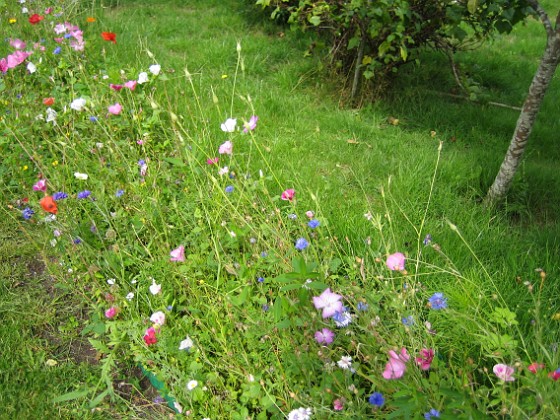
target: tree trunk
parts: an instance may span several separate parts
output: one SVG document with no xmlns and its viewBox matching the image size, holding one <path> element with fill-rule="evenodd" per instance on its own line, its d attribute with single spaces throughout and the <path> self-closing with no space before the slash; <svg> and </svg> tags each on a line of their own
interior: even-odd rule
<svg viewBox="0 0 560 420">
<path fill-rule="evenodd" d="M 484 200 L 484 205 L 491 206 L 503 199 L 511 185 L 513 178 L 520 163 L 542 101 L 560 61 L 560 12 L 557 18 L 555 30 L 544 22 L 547 33 L 547 44 L 537 71 L 534 76 L 517 123 L 510 145 L 497 175 Z"/>
</svg>

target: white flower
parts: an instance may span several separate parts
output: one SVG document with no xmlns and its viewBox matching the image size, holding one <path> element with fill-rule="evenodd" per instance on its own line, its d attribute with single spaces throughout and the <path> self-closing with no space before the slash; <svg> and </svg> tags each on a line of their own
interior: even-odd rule
<svg viewBox="0 0 560 420">
<path fill-rule="evenodd" d="M 222 131 L 227 132 L 234 132 L 236 128 L 237 124 L 237 123 L 236 119 L 230 118 L 228 118 L 225 122 L 221 124 L 221 127 Z"/>
<path fill-rule="evenodd" d="M 75 110 L 78 111 L 82 111 L 86 104 L 86 100 L 83 98 L 77 98 L 70 104 L 70 108 Z"/>
<path fill-rule="evenodd" d="M 352 358 L 349 356 L 342 356 L 340 360 L 337 363 L 340 368 L 345 369 L 350 369 L 352 365 Z"/>
<path fill-rule="evenodd" d="M 139 84 L 143 84 L 147 82 L 148 82 L 148 76 L 146 72 L 141 72 L 138 77 L 137 83 Z"/>
<path fill-rule="evenodd" d="M 159 75 L 159 74 L 161 70 L 161 66 L 157 64 L 153 64 L 155 65 L 151 65 L 149 68 L 150 73 L 151 73 L 156 76 Z"/>
<path fill-rule="evenodd" d="M 54 28 L 54 32 L 58 35 L 62 34 L 66 32 L 66 28 L 64 24 L 57 24 Z"/>
<path fill-rule="evenodd" d="M 196 380 L 192 380 L 187 383 L 187 388 L 190 392 L 198 386 L 198 382 Z"/>
<path fill-rule="evenodd" d="M 181 341 L 181 342 L 179 346 L 179 350 L 190 350 L 190 348 L 192 348 L 194 344 L 191 338 L 187 335 L 186 339 Z"/>
<path fill-rule="evenodd" d="M 135 293 L 131 292 L 126 295 L 126 299 L 130 301 L 134 298 L 134 294 Z"/>
<path fill-rule="evenodd" d="M 23 14 L 27 14 L 28 12 L 28 8 L 26 7 L 22 7 L 22 9 L 21 13 Z"/>
<path fill-rule="evenodd" d="M 108 279 L 106 280 L 109 285 L 114 285 L 115 283 L 115 279 L 113 278 Z"/>
<path fill-rule="evenodd" d="M 46 117 L 46 122 L 53 122 L 53 124 L 55 124 L 57 115 L 57 112 L 51 108 L 49 106 L 46 111 L 47 119 Z"/>
<path fill-rule="evenodd" d="M 364 216 L 368 221 L 371 221 L 373 218 L 373 214 L 372 216 L 371 212 L 367 212 L 369 213 L 365 213 Z"/>
<path fill-rule="evenodd" d="M 50 240 L 50 243 L 52 247 L 55 247 L 57 243 L 57 240 L 53 238 L 54 239 Z"/>
<path fill-rule="evenodd" d="M 86 180 L 88 179 L 88 175 L 84 173 L 75 172 L 74 174 L 75 178 L 82 180 Z"/>
<path fill-rule="evenodd" d="M 166 316 L 165 315 L 162 311 L 157 311 L 151 315 L 150 320 L 154 323 L 160 326 L 162 326 L 164 325 Z"/>
<path fill-rule="evenodd" d="M 178 402 L 174 402 L 174 408 L 175 408 L 177 412 L 181 414 L 183 412 L 183 408 L 182 407 Z"/>
<path fill-rule="evenodd" d="M 299 408 L 291 411 L 288 416 L 288 420 L 308 420 L 311 418 L 312 412 L 311 408 L 305 408 L 301 407 Z"/>
<path fill-rule="evenodd" d="M 149 288 L 150 292 L 154 295 L 160 293 L 161 289 L 161 284 L 157 284 L 156 285 L 155 280 L 152 279 L 153 283 L 152 284 Z"/>
<path fill-rule="evenodd" d="M 95 144 L 98 149 L 102 149 L 104 145 L 103 143 L 99 142 L 95 143 Z"/>
<path fill-rule="evenodd" d="M 218 173 L 220 176 L 227 175 L 225 174 L 229 173 L 229 168 L 230 167 L 226 166 L 222 168 L 219 168 Z"/>
<path fill-rule="evenodd" d="M 36 67 L 32 62 L 28 62 L 27 67 L 27 69 L 31 74 L 36 72 L 37 68 Z"/>
</svg>

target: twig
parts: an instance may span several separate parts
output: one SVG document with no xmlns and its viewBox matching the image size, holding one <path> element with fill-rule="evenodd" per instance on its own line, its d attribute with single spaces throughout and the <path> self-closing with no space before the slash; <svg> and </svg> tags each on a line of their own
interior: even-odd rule
<svg viewBox="0 0 560 420">
<path fill-rule="evenodd" d="M 490 101 L 486 102 L 479 101 L 473 100 L 463 95 L 458 95 L 444 92 L 434 91 L 430 91 L 428 92 L 434 93 L 441 96 L 446 96 L 458 99 L 461 99 L 478 104 L 485 104 L 500 107 L 517 111 L 521 111 L 523 109 L 520 107 L 514 106 L 497 102 Z"/>
</svg>

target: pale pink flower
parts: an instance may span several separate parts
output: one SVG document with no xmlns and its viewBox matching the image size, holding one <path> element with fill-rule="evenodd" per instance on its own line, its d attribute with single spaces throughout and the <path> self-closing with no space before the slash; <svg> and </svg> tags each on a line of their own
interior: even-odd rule
<svg viewBox="0 0 560 420">
<path fill-rule="evenodd" d="M 325 344 L 327 345 L 332 343 L 335 335 L 334 332 L 327 328 L 323 328 L 322 330 L 318 331 L 315 332 L 314 337 L 316 341 L 320 344 Z"/>
<path fill-rule="evenodd" d="M 125 87 L 131 90 L 132 91 L 134 91 L 136 87 L 138 82 L 135 80 L 131 80 L 124 83 L 124 87 Z"/>
<path fill-rule="evenodd" d="M 23 41 L 19 39 L 11 39 L 9 44 L 15 49 L 18 50 L 22 50 L 26 48 L 26 43 Z"/>
<path fill-rule="evenodd" d="M 305 215 L 309 218 L 312 219 L 314 216 L 314 212 L 310 210 L 306 211 Z"/>
<path fill-rule="evenodd" d="M 185 253 L 185 247 L 182 245 L 177 248 L 171 251 L 170 254 L 170 261 L 175 262 L 184 262 L 185 260 L 185 256 L 184 251 Z"/>
<path fill-rule="evenodd" d="M 415 359 L 418 366 L 423 370 L 428 370 L 430 367 L 434 357 L 434 350 L 432 349 L 422 349 L 419 356 Z"/>
<path fill-rule="evenodd" d="M 109 106 L 108 109 L 109 114 L 118 115 L 122 112 L 122 107 L 119 103 L 115 103 L 115 104 Z"/>
<path fill-rule="evenodd" d="M 405 257 L 402 253 L 398 252 L 393 254 L 392 254 L 387 257 L 386 264 L 389 269 L 395 271 L 401 271 L 405 269 L 405 262 L 406 258 Z"/>
<path fill-rule="evenodd" d="M 493 371 L 496 376 L 500 379 L 506 382 L 515 381 L 515 378 L 512 376 L 514 372 L 514 368 L 504 364 L 497 364 L 493 367 Z"/>
<path fill-rule="evenodd" d="M 232 142 L 228 140 L 221 145 L 219 147 L 219 151 L 218 149 L 219 154 L 224 154 L 231 155 L 233 151 L 233 146 Z"/>
<path fill-rule="evenodd" d="M 65 33 L 67 29 L 64 24 L 58 24 L 54 26 L 54 32 L 58 35 Z"/>
<path fill-rule="evenodd" d="M 281 198 L 282 200 L 287 201 L 292 201 L 295 195 L 295 190 L 293 189 L 287 189 L 282 193 Z"/>
<path fill-rule="evenodd" d="M 338 398 L 333 401 L 333 409 L 336 411 L 342 411 L 344 407 L 345 398 Z"/>
<path fill-rule="evenodd" d="M 402 377 L 406 369 L 406 363 L 409 361 L 410 357 L 407 352 L 407 350 L 403 347 L 399 355 L 395 351 L 391 350 L 388 352 L 389 356 L 389 360 L 386 365 L 385 370 L 382 375 L 386 379 L 397 379 Z"/>
<path fill-rule="evenodd" d="M 150 321 L 159 326 L 163 326 L 165 323 L 166 316 L 164 315 L 166 314 L 161 311 L 156 311 L 158 312 L 153 313 L 150 318 Z"/>
<path fill-rule="evenodd" d="M 256 127 L 257 126 L 258 116 L 253 116 L 255 115 L 251 116 L 248 122 L 244 123 L 244 127 L 243 132 L 246 133 L 249 131 L 253 131 Z"/>
<path fill-rule="evenodd" d="M 11 54 L 6 57 L 7 61 L 7 68 L 9 69 L 14 68 L 20 64 L 27 59 L 27 57 L 32 54 L 31 53 L 23 51 L 18 50 Z"/>
<path fill-rule="evenodd" d="M 327 288 L 321 295 L 313 297 L 313 303 L 316 309 L 323 309 L 322 316 L 324 318 L 328 318 L 343 310 L 343 305 L 341 300 L 343 296 L 331 292 L 330 288 Z"/>
<path fill-rule="evenodd" d="M 45 192 L 47 187 L 47 180 L 45 179 L 40 179 L 37 183 L 33 185 L 33 190 L 36 191 L 40 191 Z"/>
<path fill-rule="evenodd" d="M 149 288 L 150 291 L 152 295 L 156 295 L 161 292 L 161 288 L 162 288 L 161 284 L 156 284 L 155 280 L 152 280 L 152 284 Z"/>
</svg>

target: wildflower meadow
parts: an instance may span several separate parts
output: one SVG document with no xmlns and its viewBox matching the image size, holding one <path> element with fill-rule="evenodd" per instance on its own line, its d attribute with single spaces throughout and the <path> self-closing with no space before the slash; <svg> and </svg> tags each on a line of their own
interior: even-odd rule
<svg viewBox="0 0 560 420">
<path fill-rule="evenodd" d="M 48 401 L 63 418 L 136 418 L 134 404 L 118 388 L 124 372 L 140 371 L 153 392 L 148 415 L 152 418 L 238 419 L 417 418 L 558 418 L 560 403 L 559 309 L 557 297 L 558 254 L 539 252 L 516 277 L 502 268 L 500 245 L 509 236 L 489 238 L 488 255 L 476 248 L 484 227 L 467 234 L 438 200 L 438 189 L 446 170 L 446 140 L 427 130 L 420 136 L 430 150 L 413 185 L 407 192 L 398 176 L 414 157 L 386 154 L 391 171 L 374 181 L 345 174 L 343 187 L 322 191 L 309 174 L 322 171 L 323 152 L 295 159 L 301 149 L 275 153 L 276 142 L 298 117 L 276 121 L 246 80 L 258 68 L 255 50 L 246 51 L 244 39 L 225 37 L 223 68 L 195 64 L 186 52 L 179 67 L 170 64 L 147 42 L 110 18 L 111 8 L 126 7 L 126 0 L 111 4 L 55 0 L 3 0 L 1 6 L 0 88 L 2 107 L 0 140 L 2 217 L 26 243 L 32 244 L 56 289 L 71 296 L 82 314 L 63 333 L 75 332 L 92 348 L 97 368 L 93 381 L 70 375 L 61 392 Z M 0 397 L 7 418 L 25 417 L 17 398 Z M 65 358 L 46 354 L 45 369 L 63 369 Z M 201 0 L 189 6 L 202 17 L 207 3 Z M 118 60 L 124 44 L 135 58 Z M 485 208 L 488 226 L 501 218 Z M 27 312 L 42 313 L 43 307 L 30 301 Z M 293 143 L 312 141 L 297 134 Z M 383 125 L 383 130 L 400 129 L 393 123 Z M 344 140 L 345 147 L 365 142 Z M 120 406 L 120 415 L 109 413 Z M 361 159 L 357 150 L 351 160 Z M 451 199 L 447 205 L 462 206 Z"/>
</svg>

